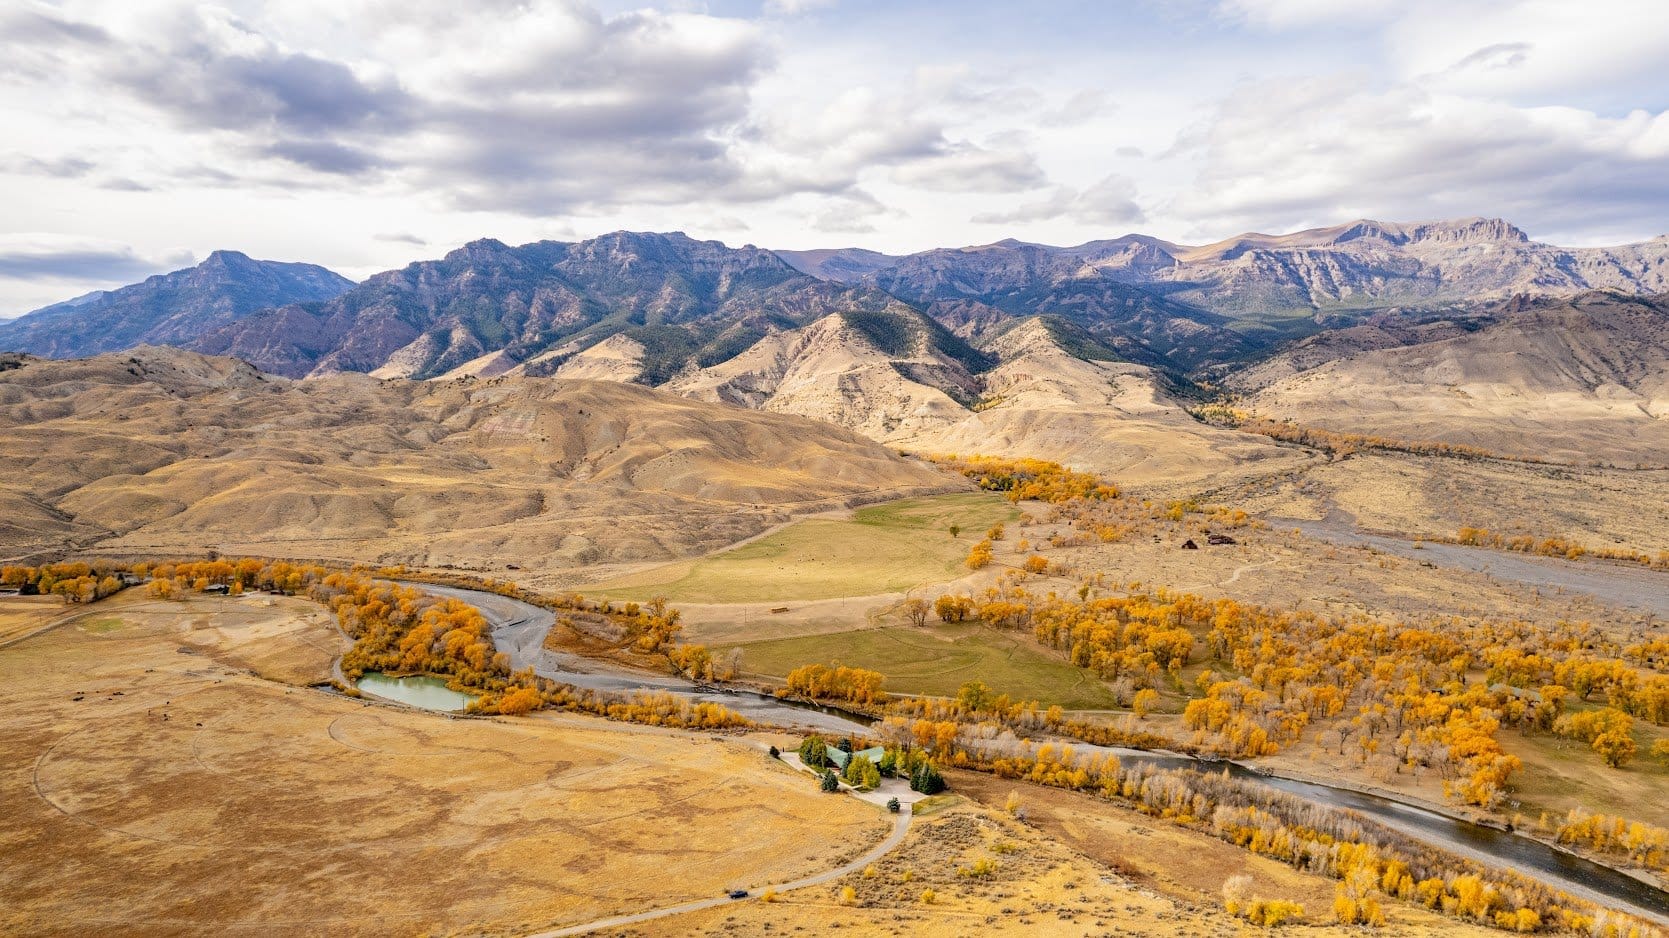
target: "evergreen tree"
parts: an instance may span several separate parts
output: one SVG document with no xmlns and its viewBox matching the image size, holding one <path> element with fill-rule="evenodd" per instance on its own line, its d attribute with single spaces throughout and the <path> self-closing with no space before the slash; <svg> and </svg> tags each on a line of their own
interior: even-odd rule
<svg viewBox="0 0 1669 938">
<path fill-rule="evenodd" d="M 838 792 L 839 788 L 839 781 L 833 770 L 825 772 L 821 782 L 821 790 L 826 793 Z"/>
<path fill-rule="evenodd" d="M 819 736 L 814 734 L 806 738 L 801 744 L 798 751 L 799 756 L 803 764 L 811 768 L 826 768 L 829 764 L 826 742 Z"/>
<path fill-rule="evenodd" d="M 912 775 L 910 786 L 915 791 L 929 795 L 933 795 L 944 791 L 946 786 L 942 777 L 930 763 L 923 762 Z"/>
</svg>

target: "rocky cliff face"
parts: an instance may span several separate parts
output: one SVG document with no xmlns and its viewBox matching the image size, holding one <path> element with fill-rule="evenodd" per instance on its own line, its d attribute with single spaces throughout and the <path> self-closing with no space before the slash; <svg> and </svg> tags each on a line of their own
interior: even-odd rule
<svg viewBox="0 0 1669 938">
<path fill-rule="evenodd" d="M 82 357 L 142 345 L 181 345 L 269 307 L 328 300 L 353 287 L 353 282 L 316 265 L 255 260 L 235 251 L 216 251 L 197 266 L 152 277 L 138 284 L 93 294 L 39 309 L 9 322 L 0 322 L 0 348 L 58 358 Z"/>
</svg>

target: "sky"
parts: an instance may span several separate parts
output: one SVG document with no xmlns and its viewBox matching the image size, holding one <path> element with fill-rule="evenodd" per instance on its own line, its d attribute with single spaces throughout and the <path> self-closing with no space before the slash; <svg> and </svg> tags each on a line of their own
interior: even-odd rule
<svg viewBox="0 0 1669 938">
<path fill-rule="evenodd" d="M 0 317 L 191 264 L 217 249 L 323 264 L 354 279 L 444 253 L 474 238 L 576 240 L 619 229 L 663 231 L 771 248 L 862 247 L 897 253 L 1006 238 L 1067 245 L 1134 232 L 1201 244 L 1250 230 L 1282 232 L 1366 217 L 1396 222 L 1478 215 L 1507 217 L 1538 239 L 1571 246 L 1624 243 L 1669 233 L 1669 4 L 1659 0 L 1049 0 L 721 0 L 651 3 L 610 0 L 221 0 L 12 0 L 0 6 Z"/>
</svg>

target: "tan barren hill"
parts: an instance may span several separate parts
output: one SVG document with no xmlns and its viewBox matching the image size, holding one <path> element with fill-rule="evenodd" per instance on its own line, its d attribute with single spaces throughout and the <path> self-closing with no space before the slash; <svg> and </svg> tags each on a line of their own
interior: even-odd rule
<svg viewBox="0 0 1669 938">
<path fill-rule="evenodd" d="M 960 420 L 921 428 L 893 439 L 912 450 L 1044 458 L 1105 475 L 1146 494 L 1183 495 L 1207 481 L 1217 485 L 1302 464 L 1306 458 L 1295 450 L 1272 445 L 1268 440 L 1209 426 L 1194 419 L 1153 368 L 1126 362 L 1084 360 L 1067 353 L 1040 320 L 1031 319 L 1001 336 L 989 347 L 1003 362 L 982 377 L 984 395 L 977 409 L 962 411 Z"/>
<path fill-rule="evenodd" d="M 9 469 L 0 481 L 0 556 L 11 557 L 73 544 L 115 552 L 224 552 L 498 569 L 513 563 L 534 573 L 588 563 L 677 558 L 751 536 L 795 511 L 958 488 L 962 483 L 842 429 L 802 418 L 715 405 L 614 382 L 529 378 L 418 382 L 345 374 L 298 382 L 267 376 L 240 362 L 173 350 L 143 349 L 83 361 L 26 361 L 0 374 L 0 445 Z"/>
<path fill-rule="evenodd" d="M 1571 299 L 1516 303 L 1492 312 L 1493 323 L 1475 331 L 1416 333 L 1413 344 L 1393 348 L 1376 347 L 1383 335 L 1358 352 L 1340 344 L 1332 358 L 1308 343 L 1286 356 L 1298 362 L 1305 355 L 1326 360 L 1263 369 L 1275 379 L 1248 399 L 1257 413 L 1330 430 L 1409 440 L 1431 440 L 1476 447 L 1495 452 L 1577 463 L 1600 462 L 1624 466 L 1669 464 L 1669 297 L 1645 298 L 1595 292 Z"/>
</svg>

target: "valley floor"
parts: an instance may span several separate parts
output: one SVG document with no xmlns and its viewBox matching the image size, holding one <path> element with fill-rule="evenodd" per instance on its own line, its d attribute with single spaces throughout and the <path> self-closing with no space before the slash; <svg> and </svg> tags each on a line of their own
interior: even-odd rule
<svg viewBox="0 0 1669 938">
<path fill-rule="evenodd" d="M 10 755 L 0 773 L 0 853 L 0 931 L 33 934 L 217 934 L 254 927 L 316 934 L 523 933 L 816 872 L 880 839 L 889 823 L 879 811 L 852 799 L 823 797 L 805 779 L 770 761 L 757 745 L 568 716 L 464 721 L 365 702 L 305 687 L 324 678 L 341 642 L 327 615 L 311 603 L 262 597 L 158 602 L 133 593 L 102 601 L 86 614 L 0 651 L 0 748 Z"/>
</svg>

